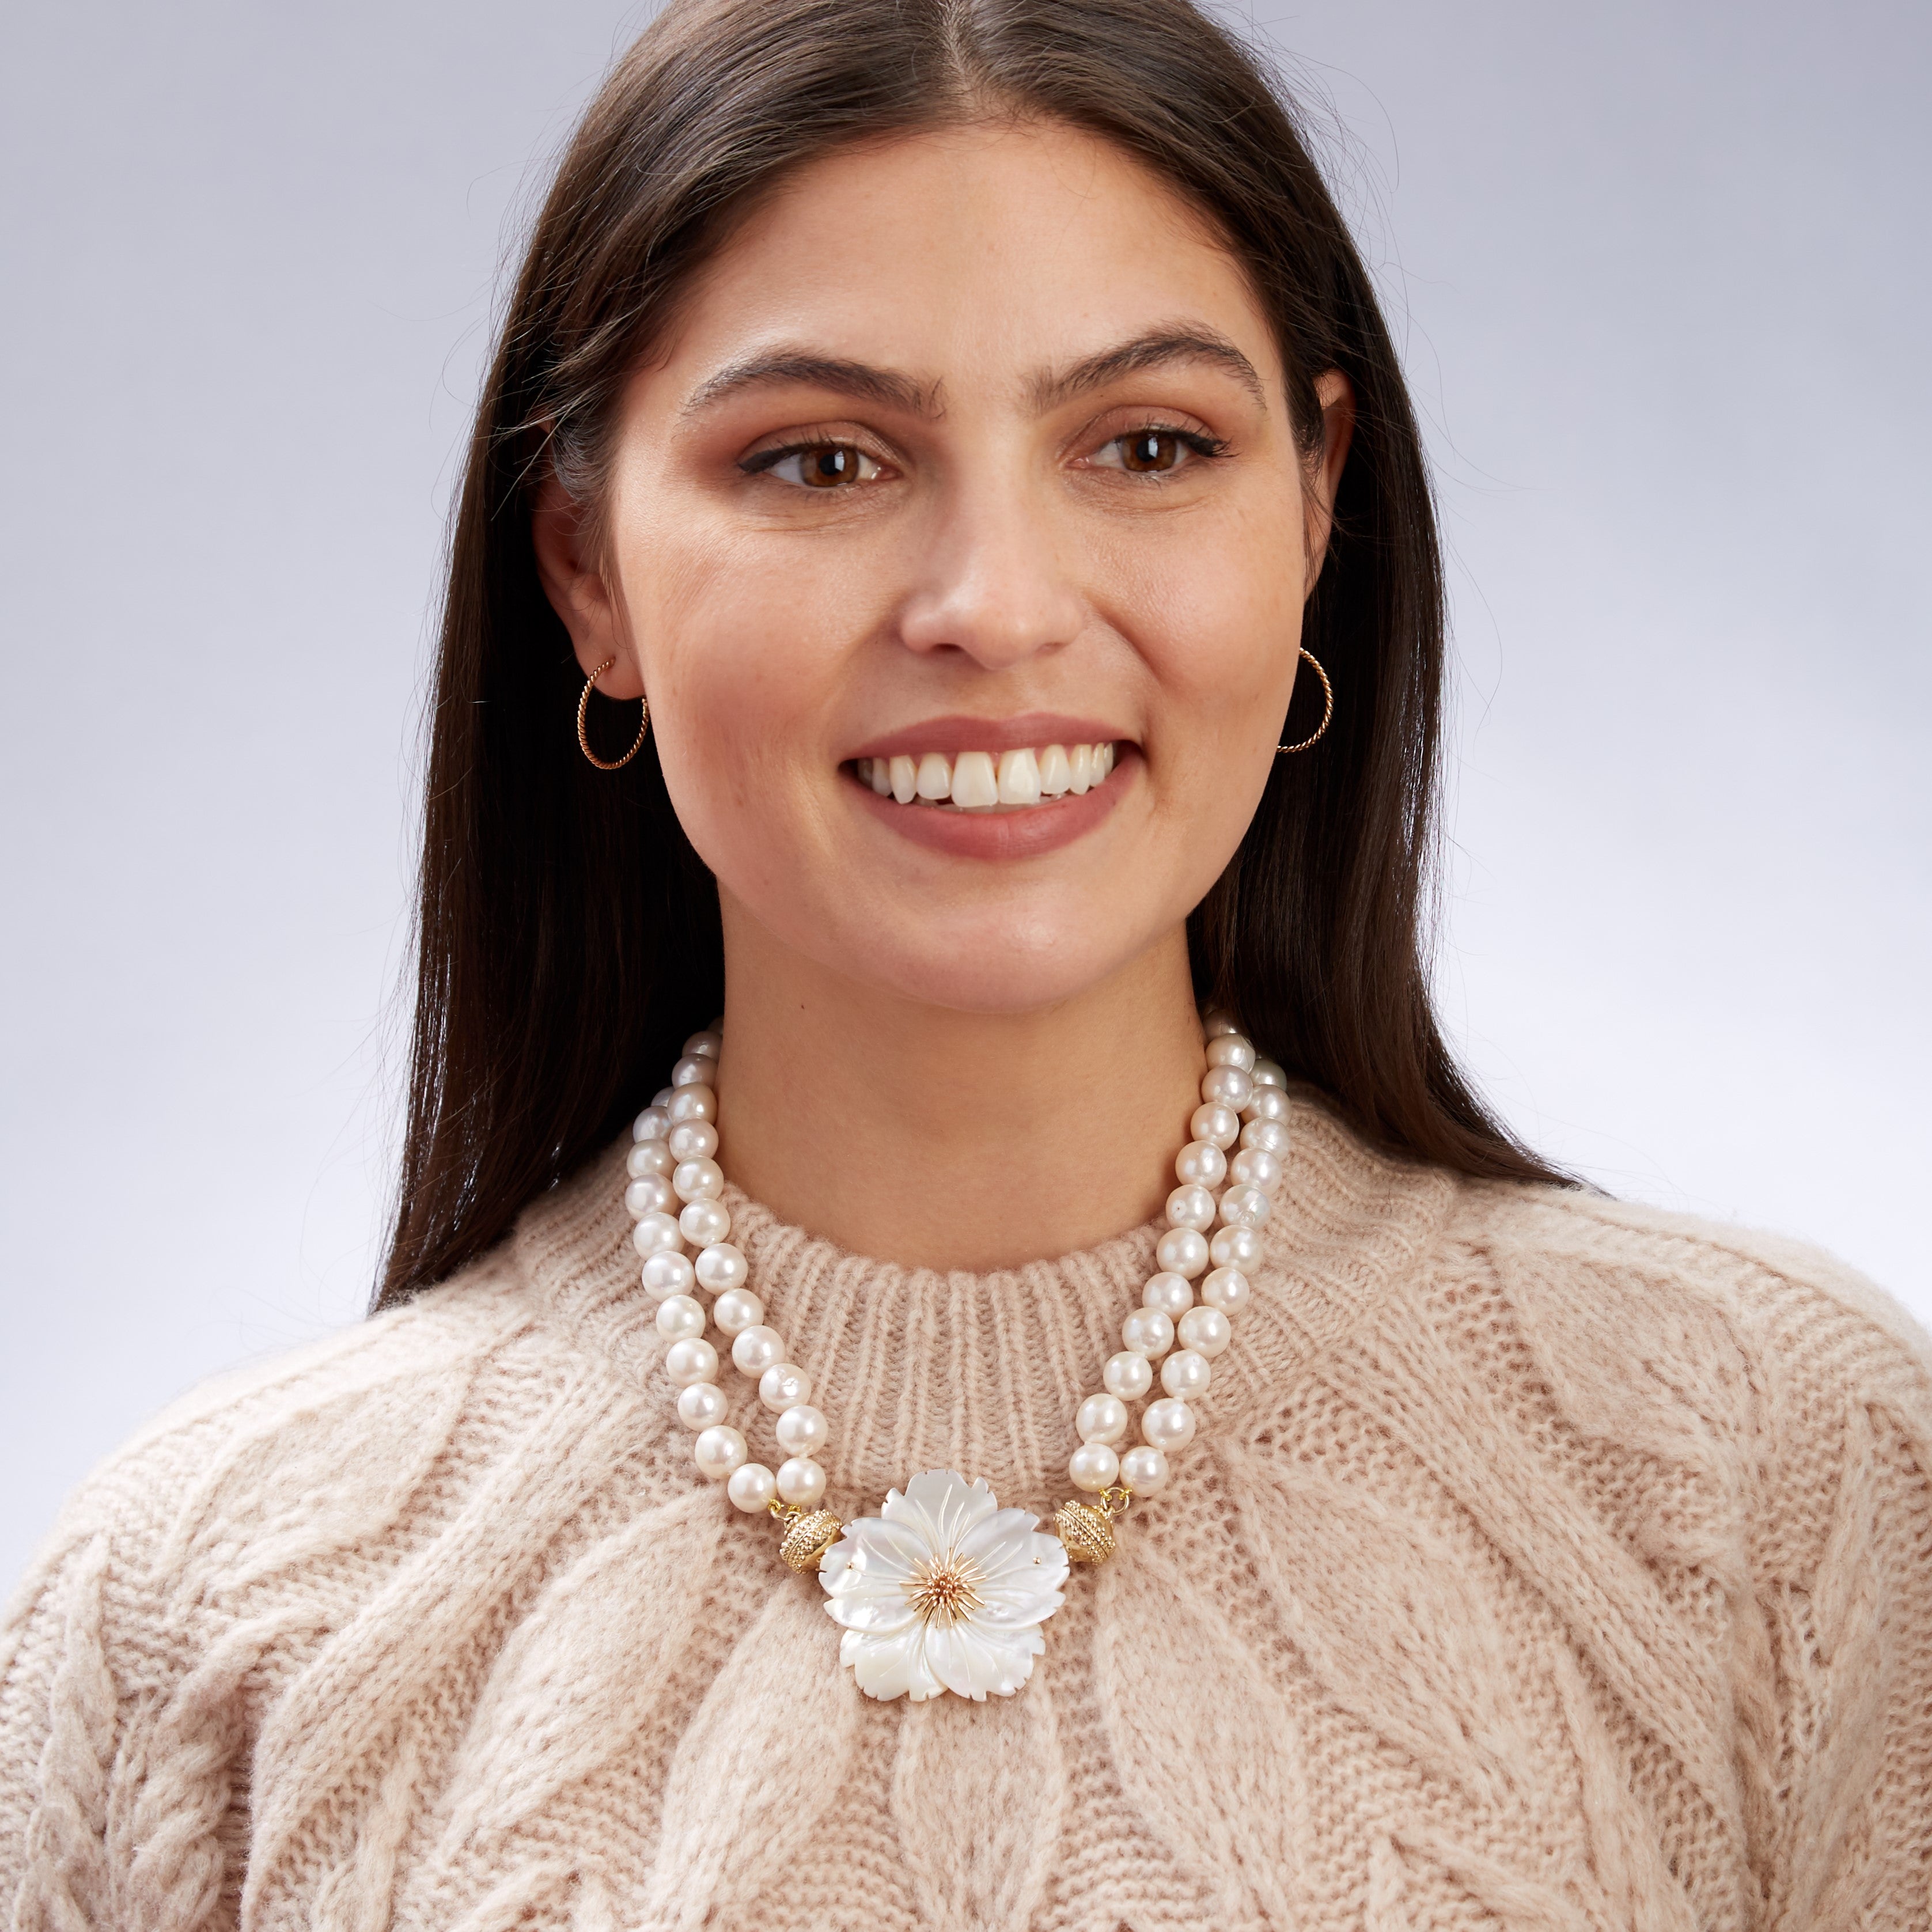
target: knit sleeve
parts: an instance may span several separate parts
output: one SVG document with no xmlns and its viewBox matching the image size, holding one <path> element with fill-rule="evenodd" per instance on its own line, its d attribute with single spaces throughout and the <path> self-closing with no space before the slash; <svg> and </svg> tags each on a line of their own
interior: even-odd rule
<svg viewBox="0 0 1932 1932">
<path fill-rule="evenodd" d="M 110 1657 L 116 1646 L 110 1626 L 117 1579 L 116 1534 L 98 1497 L 84 1490 L 70 1502 L 52 1540 L 20 1589 L 0 1630 L 0 1922 L 20 1928 L 107 1926 L 113 1924 L 116 1888 L 109 1870 L 108 1814 L 112 1772 L 122 1732 L 123 1693 Z"/>
<path fill-rule="evenodd" d="M 1854 1278 L 1830 1272 L 1814 1286 L 1784 1277 L 1754 1297 L 1758 1497 L 1752 1599 L 1742 1628 L 1740 1729 L 1747 1826 L 1767 1927 L 1858 1926 L 1867 1932 L 1922 1932 L 1932 1918 L 1932 1363 L 1910 1322 Z"/>
</svg>

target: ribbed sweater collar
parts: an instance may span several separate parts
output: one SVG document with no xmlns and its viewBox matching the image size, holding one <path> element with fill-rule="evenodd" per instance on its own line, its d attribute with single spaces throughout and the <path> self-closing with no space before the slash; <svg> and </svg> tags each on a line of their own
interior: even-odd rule
<svg viewBox="0 0 1932 1932">
<path fill-rule="evenodd" d="M 832 1420 L 829 1502 L 848 1515 L 923 1468 L 946 1466 L 987 1478 L 1003 1500 L 1044 1510 L 1064 1492 L 1073 1408 L 1090 1391 L 1148 1275 L 1162 1222 L 1154 1220 L 1083 1251 L 987 1273 L 915 1268 L 850 1253 L 824 1238 L 788 1224 L 729 1183 L 724 1198 L 767 1316 L 815 1382 L 814 1400 Z M 1256 1294 L 1200 1407 L 1203 1439 L 1244 1434 L 1420 1254 L 1448 1211 L 1456 1183 L 1439 1171 L 1397 1162 L 1370 1150 L 1312 1098 L 1296 1094 L 1286 1176 L 1267 1231 L 1268 1257 L 1255 1277 Z M 512 1239 L 513 1261 L 535 1297 L 540 1319 L 661 1400 L 671 1428 L 671 1393 L 656 1372 L 663 1348 L 638 1272 L 622 1196 L 627 1142 L 614 1145 L 526 1210 Z M 771 1453 L 767 1425 L 748 1383 L 727 1366 L 721 1378 L 757 1454 Z"/>
</svg>

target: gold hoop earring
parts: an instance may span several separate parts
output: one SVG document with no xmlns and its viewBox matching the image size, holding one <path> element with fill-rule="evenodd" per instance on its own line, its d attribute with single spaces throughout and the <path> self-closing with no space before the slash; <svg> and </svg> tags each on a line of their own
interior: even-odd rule
<svg viewBox="0 0 1932 1932">
<path fill-rule="evenodd" d="M 1277 745 L 1277 754 L 1297 753 L 1310 748 L 1324 735 L 1331 722 L 1334 710 L 1334 692 L 1327 673 L 1318 659 L 1304 646 L 1300 646 L 1299 656 L 1313 668 L 1322 683 L 1324 700 L 1324 713 L 1321 722 L 1312 734 L 1294 745 Z"/>
<path fill-rule="evenodd" d="M 592 751 L 587 740 L 586 725 L 587 706 L 597 680 L 617 662 L 614 656 L 607 659 L 587 678 L 577 708 L 576 724 L 578 740 L 584 758 L 594 766 L 602 771 L 614 771 L 628 764 L 644 746 L 649 728 L 650 709 L 647 698 L 640 698 L 641 714 L 638 735 L 631 748 L 616 760 L 604 760 Z"/>
</svg>

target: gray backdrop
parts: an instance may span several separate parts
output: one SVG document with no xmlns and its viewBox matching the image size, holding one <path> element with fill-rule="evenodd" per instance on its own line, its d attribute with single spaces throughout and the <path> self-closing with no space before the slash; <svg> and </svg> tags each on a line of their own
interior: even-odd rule
<svg viewBox="0 0 1932 1932">
<path fill-rule="evenodd" d="M 502 260 L 544 160 L 644 13 L 592 0 L 51 5 L 15 11 L 4 89 L 5 544 L 5 1295 L 0 1586 L 89 1464 L 196 1378 L 356 1318 L 374 1268 L 393 1147 L 418 712 L 442 522 Z M 1522 1132 L 1618 1192 L 1793 1232 L 1832 1248 L 1932 1315 L 1926 1247 L 1928 635 L 1925 244 L 1930 13 L 1915 0 L 1672 0 L 1601 7 L 1367 0 L 1324 11 L 1258 16 L 1298 60 L 1342 194 L 1384 279 L 1440 464 L 1460 646 L 1441 979 L 1446 1014 L 1480 1078 Z"/>
</svg>

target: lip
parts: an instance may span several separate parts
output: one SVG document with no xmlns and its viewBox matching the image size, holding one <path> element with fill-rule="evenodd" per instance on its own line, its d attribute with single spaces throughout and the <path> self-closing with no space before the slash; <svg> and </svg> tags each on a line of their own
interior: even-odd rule
<svg viewBox="0 0 1932 1932">
<path fill-rule="evenodd" d="M 1132 741 L 1118 738 L 1115 766 L 1104 783 L 1078 796 L 1072 794 L 1021 810 L 1000 813 L 952 811 L 920 804 L 901 805 L 891 797 L 880 797 L 859 781 L 848 764 L 841 776 L 860 807 L 901 836 L 915 844 L 952 856 L 992 861 L 1019 860 L 1042 856 L 1074 842 L 1105 821 L 1138 777 L 1144 761 Z M 1057 736 L 1042 740 L 1021 737 L 1002 749 L 1034 744 L 1069 742 Z M 993 749 L 982 736 L 959 744 L 958 749 Z M 924 749 L 944 749 L 928 737 L 917 741 Z M 892 755 L 888 750 L 856 754 L 874 757 Z M 902 741 L 906 734 L 898 739 L 878 741 L 883 746 Z M 983 731 L 982 721 L 965 721 Z M 1072 742 L 1094 742 L 1076 737 Z"/>
<path fill-rule="evenodd" d="M 1133 742 L 1127 734 L 1105 721 L 1037 711 L 998 719 L 954 714 L 934 718 L 880 736 L 844 754 L 844 760 L 937 752 L 950 759 L 966 751 L 1000 752 L 1059 744 L 1069 748 L 1082 744 Z"/>
</svg>

